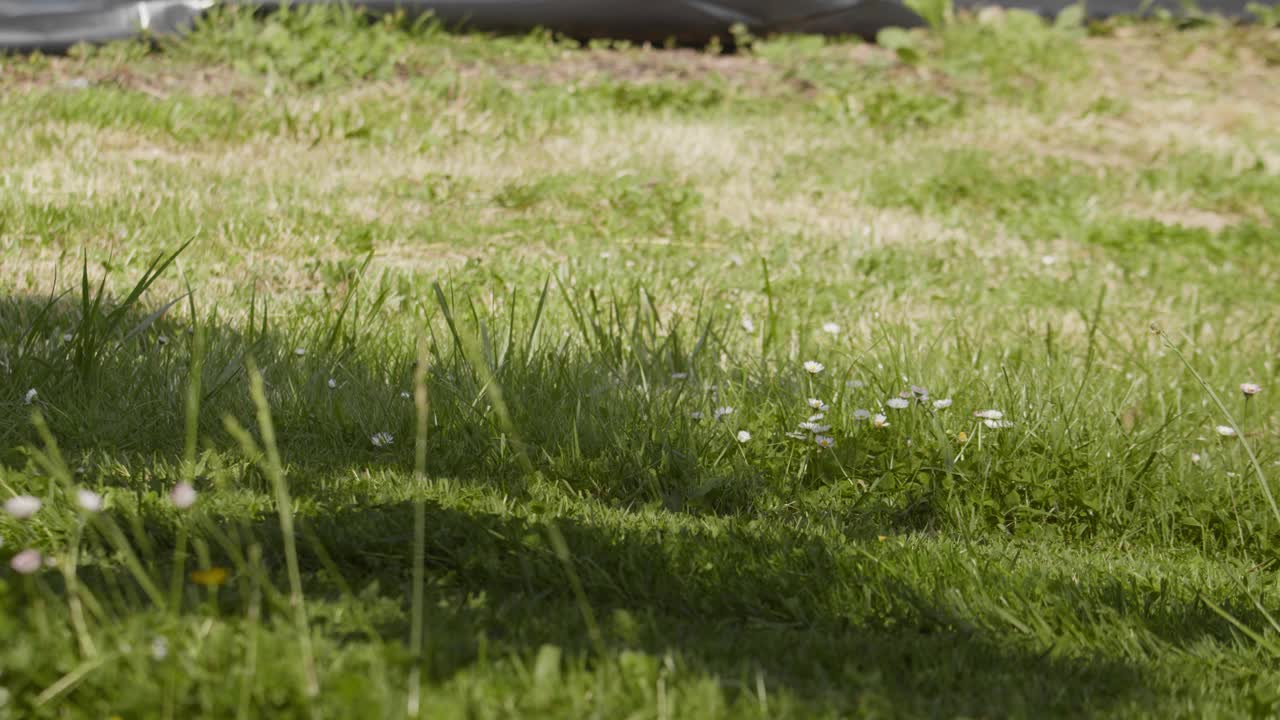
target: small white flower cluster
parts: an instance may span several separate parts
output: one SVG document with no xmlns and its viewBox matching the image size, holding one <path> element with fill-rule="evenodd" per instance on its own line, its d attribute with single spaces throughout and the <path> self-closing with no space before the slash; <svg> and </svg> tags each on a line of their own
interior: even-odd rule
<svg viewBox="0 0 1280 720">
<path fill-rule="evenodd" d="M 717 422 L 722 422 L 728 417 L 736 413 L 736 409 L 728 405 L 716 407 L 712 410 L 711 416 Z M 733 436 L 739 444 L 745 444 L 752 439 L 752 434 L 747 430 L 743 429 L 737 431 Z M 689 417 L 695 421 L 701 421 L 706 416 L 702 411 L 694 410 L 689 413 Z M 675 373 L 682 376 L 676 379 L 682 380 L 688 377 L 688 373 Z M 708 387 L 712 392 L 714 396 L 716 389 L 715 384 Z"/>
<path fill-rule="evenodd" d="M 10 567 L 16 572 L 23 575 L 29 575 L 38 571 L 43 565 L 44 559 L 40 552 L 35 549 L 25 549 L 12 556 L 10 563 Z"/>
<path fill-rule="evenodd" d="M 908 389 L 881 403 L 882 412 L 876 413 L 865 408 L 855 408 L 851 414 L 855 420 L 868 422 L 873 428 L 880 429 L 891 427 L 888 411 L 905 411 L 917 404 L 937 413 L 954 406 L 953 398 L 947 397 L 934 399 L 927 387 L 911 384 Z M 809 414 L 806 420 L 799 422 L 796 430 L 785 432 L 786 437 L 805 442 L 813 442 L 818 448 L 829 449 L 835 447 L 836 439 L 832 434 L 833 426 L 827 419 L 832 405 L 818 397 L 809 397 L 805 401 Z M 973 411 L 973 417 L 988 429 L 995 430 L 1015 427 L 1015 422 L 1005 419 L 1004 411 L 991 408 Z M 827 369 L 823 363 L 815 360 L 803 361 L 802 368 L 809 376 L 817 376 Z M 722 406 L 714 409 L 710 414 L 717 422 L 736 412 L 732 406 Z M 739 443 L 746 443 L 752 439 L 751 431 L 743 429 L 733 434 Z M 844 385 L 852 390 L 867 386 L 860 380 L 849 380 Z M 700 420 L 704 418 L 703 411 L 690 412 L 691 419 Z M 677 372 L 672 375 L 673 379 L 682 380 L 688 377 L 687 373 Z M 903 383 L 909 383 L 908 377 L 902 376 Z M 1220 427 L 1219 433 L 1227 435 Z M 710 386 L 714 395 L 715 386 Z M 905 441 L 910 446 L 911 439 Z"/>
<path fill-rule="evenodd" d="M 387 432 L 378 432 L 371 436 L 370 439 L 371 444 L 376 448 L 383 448 L 391 446 L 394 442 L 394 438 L 392 434 Z"/>
<path fill-rule="evenodd" d="M 884 407 L 899 411 L 906 410 L 915 404 L 931 407 L 936 411 L 946 410 L 954 405 L 952 398 L 948 397 L 933 400 L 927 387 L 912 384 L 909 389 L 901 392 L 895 397 L 889 398 L 883 402 Z M 991 429 L 1001 429 L 1013 427 L 1015 423 L 1005 419 L 1002 411 L 994 409 L 974 411 L 973 416 L 981 420 L 985 426 Z M 883 414 L 872 415 L 870 411 L 861 408 L 854 411 L 854 417 L 859 420 L 871 420 L 874 427 L 881 428 L 890 426 L 887 416 Z M 847 385 L 852 388 L 862 387 L 863 383 L 859 381 L 850 381 Z M 903 377 L 904 382 L 908 379 Z"/>
<path fill-rule="evenodd" d="M 973 414 L 975 418 L 982 419 L 985 426 L 992 429 L 1000 429 L 1013 427 L 1014 423 L 1004 419 L 1004 413 L 996 409 L 987 409 L 985 410 L 975 411 Z"/>
<path fill-rule="evenodd" d="M 85 488 L 79 488 L 76 494 L 77 503 L 82 510 L 91 513 L 99 512 L 104 507 L 104 499 L 100 494 Z"/>
<path fill-rule="evenodd" d="M 787 437 L 799 440 L 812 440 L 818 447 L 826 449 L 834 447 L 835 439 L 828 434 L 832 429 L 831 425 L 822 423 L 831 406 L 820 398 L 807 398 L 806 405 L 810 410 L 817 411 L 798 425 L 799 431 L 786 433 Z"/>
<path fill-rule="evenodd" d="M 28 495 L 18 495 L 8 499 L 4 505 L 5 512 L 15 519 L 21 520 L 25 520 L 29 519 L 39 512 L 43 506 L 43 502 L 38 498 Z"/>
<path fill-rule="evenodd" d="M 197 501 L 198 493 L 192 485 L 186 482 L 181 482 L 174 486 L 170 493 L 170 500 L 175 507 L 180 510 L 185 510 L 191 508 Z"/>
<path fill-rule="evenodd" d="M 4 506 L 4 511 L 15 519 L 24 521 L 33 517 L 43 508 L 43 502 L 38 498 L 28 495 L 16 495 L 5 501 Z M 10 568 L 21 575 L 29 575 L 38 571 L 45 563 L 45 559 L 38 549 L 29 548 L 20 551 L 13 556 L 10 561 Z"/>
<path fill-rule="evenodd" d="M 874 414 L 870 411 L 864 408 L 858 408 L 853 411 L 854 419 L 860 421 L 870 421 L 874 428 L 880 428 L 888 427 L 890 424 L 886 415 L 878 413 Z"/>
<path fill-rule="evenodd" d="M 1252 397 L 1262 392 L 1262 386 L 1256 383 L 1247 382 L 1239 384 L 1239 389 L 1243 396 L 1246 403 L 1250 401 Z M 1240 435 L 1235 425 L 1217 425 L 1214 429 L 1217 434 L 1223 438 L 1235 438 Z"/>
</svg>

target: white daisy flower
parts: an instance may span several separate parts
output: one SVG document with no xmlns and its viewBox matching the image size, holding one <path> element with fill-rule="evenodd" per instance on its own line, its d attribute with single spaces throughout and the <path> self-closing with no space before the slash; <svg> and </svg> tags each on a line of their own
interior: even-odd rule
<svg viewBox="0 0 1280 720">
<path fill-rule="evenodd" d="M 1015 424 L 1012 421 L 996 419 L 985 419 L 983 424 L 987 427 L 993 429 L 1002 429 L 1011 427 Z"/>
<path fill-rule="evenodd" d="M 745 430 L 741 430 L 736 434 L 736 438 L 739 443 L 746 443 L 752 439 L 751 433 Z"/>
<path fill-rule="evenodd" d="M 400 398 L 407 400 L 412 399 L 412 394 L 408 391 L 401 391 Z"/>
<path fill-rule="evenodd" d="M 41 509 L 43 504 L 40 499 L 29 495 L 18 495 L 8 499 L 4 505 L 5 512 L 16 519 L 23 520 L 31 518 Z"/>
<path fill-rule="evenodd" d="M 28 575 L 37 572 L 41 567 L 43 563 L 43 559 L 41 554 L 38 550 L 32 549 L 27 549 L 18 553 L 11 558 L 10 565 L 13 570 L 19 574 Z"/>
<path fill-rule="evenodd" d="M 157 661 L 164 661 L 167 657 L 169 648 L 167 639 L 163 637 L 155 637 L 151 643 L 150 652 L 153 659 Z"/>
<path fill-rule="evenodd" d="M 375 448 L 380 448 L 387 447 L 393 444 L 394 440 L 393 435 L 387 432 L 378 432 L 370 437 L 370 441 Z"/>
<path fill-rule="evenodd" d="M 25 405 L 31 405 L 36 399 L 38 395 L 38 391 L 34 388 L 31 388 L 25 393 L 23 401 Z"/>
<path fill-rule="evenodd" d="M 837 335 L 840 333 L 841 329 L 839 325 L 833 322 L 827 322 L 823 324 L 822 329 L 825 332 L 832 335 Z"/>
<path fill-rule="evenodd" d="M 807 422 L 817 422 L 823 420 L 825 417 L 825 413 L 815 413 L 807 418 Z"/>
<path fill-rule="evenodd" d="M 1000 420 L 1004 416 L 1002 411 L 993 409 L 988 409 L 986 410 L 976 411 L 973 413 L 974 417 L 989 420 Z"/>
<path fill-rule="evenodd" d="M 1195 464 L 1201 463 L 1202 459 L 1202 455 L 1199 453 L 1193 452 L 1190 457 L 1191 461 Z"/>
<path fill-rule="evenodd" d="M 859 408 L 854 410 L 853 417 L 858 420 L 865 420 L 869 419 L 873 416 L 868 409 Z"/>
<path fill-rule="evenodd" d="M 188 509 L 194 505 L 198 497 L 198 493 L 192 485 L 185 482 L 175 485 L 170 494 L 170 500 L 175 507 L 181 510 Z"/>
<path fill-rule="evenodd" d="M 903 398 L 892 398 L 886 401 L 886 405 L 891 408 L 900 410 L 905 409 L 910 405 L 909 401 Z"/>
<path fill-rule="evenodd" d="M 704 416 L 701 411 L 694 411 L 690 413 L 690 417 L 695 420 L 701 420 Z"/>
<path fill-rule="evenodd" d="M 84 488 L 77 489 L 76 497 L 78 506 L 87 512 L 94 513 L 99 512 L 103 507 L 104 501 L 101 495 L 91 490 Z"/>
<path fill-rule="evenodd" d="M 954 403 L 950 398 L 943 398 L 933 402 L 933 408 L 940 410 L 948 408 Z"/>
<path fill-rule="evenodd" d="M 714 419 L 718 421 L 722 420 L 725 417 L 734 413 L 735 409 L 730 406 L 726 406 L 722 407 L 717 407 L 713 412 Z"/>
<path fill-rule="evenodd" d="M 822 425 L 812 422 L 799 423 L 799 428 L 815 434 L 819 434 L 827 432 L 832 428 L 828 425 Z"/>
<path fill-rule="evenodd" d="M 1260 385 L 1253 383 L 1242 383 L 1239 387 L 1243 395 L 1247 398 L 1257 394 L 1261 392 L 1262 388 Z"/>
<path fill-rule="evenodd" d="M 815 435 L 814 440 L 819 447 L 827 449 L 834 447 L 836 441 L 832 437 L 825 435 Z"/>
<path fill-rule="evenodd" d="M 670 376 L 674 380 L 686 380 L 690 375 L 686 372 L 675 372 Z"/>
<path fill-rule="evenodd" d="M 928 396 L 929 392 L 927 388 L 920 386 L 912 385 L 910 389 L 912 394 L 917 397 L 924 398 Z"/>
<path fill-rule="evenodd" d="M 306 348 L 299 347 L 294 350 L 294 354 L 299 357 L 303 357 L 306 353 Z"/>
<path fill-rule="evenodd" d="M 1218 425 L 1215 429 L 1218 435 L 1225 437 L 1236 437 L 1237 433 L 1235 429 L 1228 425 Z"/>
<path fill-rule="evenodd" d="M 62 340 L 67 343 L 71 342 L 74 338 L 74 334 L 69 332 L 62 335 Z"/>
<path fill-rule="evenodd" d="M 816 375 L 824 371 L 826 367 L 821 363 L 811 360 L 804 362 L 803 367 L 806 372 Z"/>
<path fill-rule="evenodd" d="M 745 332 L 750 333 L 754 333 L 755 329 L 755 325 L 752 319 L 748 316 L 743 316 L 741 323 L 741 326 Z"/>
<path fill-rule="evenodd" d="M 328 389 L 336 389 L 338 386 L 337 380 L 333 378 L 329 378 L 327 382 Z"/>
<path fill-rule="evenodd" d="M 875 414 L 872 419 L 873 425 L 878 428 L 888 427 L 890 424 L 886 416 L 882 414 Z"/>
<path fill-rule="evenodd" d="M 807 400 L 808 406 L 816 411 L 825 413 L 830 409 L 829 405 L 823 402 L 821 399 L 811 398 Z"/>
</svg>

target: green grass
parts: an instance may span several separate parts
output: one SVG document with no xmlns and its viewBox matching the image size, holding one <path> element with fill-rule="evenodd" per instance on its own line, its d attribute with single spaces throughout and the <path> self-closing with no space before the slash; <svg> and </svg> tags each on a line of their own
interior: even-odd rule
<svg viewBox="0 0 1280 720">
<path fill-rule="evenodd" d="M 741 38 L 739 55 L 445 33 L 432 24 L 315 8 L 260 18 L 234 9 L 215 14 L 187 39 L 0 60 L 0 499 L 31 494 L 44 504 L 30 520 L 0 514 L 0 718 L 257 717 L 1268 717 L 1280 712 L 1279 517 L 1266 492 L 1280 472 L 1278 170 L 1276 60 L 1265 53 L 1277 31 L 1265 27 L 1045 24 L 1025 14 L 948 19 L 932 32 L 890 35 L 894 51 L 820 38 Z M 30 547 L 51 563 L 27 575 L 9 565 Z M 196 487 L 196 505 L 180 511 L 169 494 L 181 482 Z M 821 448 L 799 422 L 826 424 L 835 447 Z M 929 388 L 929 402 L 886 405 L 914 385 Z M 77 506 L 80 488 L 104 496 L 98 513 Z M 1011 425 L 993 428 L 973 413 L 992 408 Z M 1240 382 L 1264 386 L 1246 401 Z"/>
</svg>

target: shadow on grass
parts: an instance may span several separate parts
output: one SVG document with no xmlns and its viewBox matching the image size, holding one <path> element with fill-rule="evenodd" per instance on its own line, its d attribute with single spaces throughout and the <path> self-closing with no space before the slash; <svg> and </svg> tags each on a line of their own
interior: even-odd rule
<svg viewBox="0 0 1280 720">
<path fill-rule="evenodd" d="M 579 604 L 542 521 L 434 502 L 427 507 L 427 572 L 431 593 L 429 643 L 434 674 L 443 680 L 477 660 L 479 633 L 502 649 L 525 655 L 548 643 L 598 663 L 583 610 L 599 619 L 605 652 L 672 653 L 680 667 L 714 676 L 732 693 L 787 690 L 813 711 L 1000 716 L 1094 713 L 1114 704 L 1141 704 L 1161 692 L 1138 666 L 1077 648 L 1058 653 L 945 597 L 947 578 L 966 578 L 961 566 L 940 564 L 933 578 L 896 571 L 852 539 L 813 536 L 751 519 L 752 493 L 761 491 L 758 471 L 729 466 L 730 490 L 712 497 L 716 513 L 735 522 L 687 523 L 592 521 L 544 507 L 566 540 L 587 604 Z M 327 489 L 308 474 L 338 478 L 376 466 L 409 477 L 413 406 L 401 397 L 412 373 L 411 348 L 378 334 L 379 326 L 333 312 L 319 320 L 278 331 L 208 325 L 200 434 L 215 447 L 233 446 L 220 427 L 221 416 L 252 419 L 243 362 L 251 355 L 264 370 L 279 436 L 300 502 L 318 501 Z M 75 343 L 62 337 L 77 321 L 75 308 L 8 299 L 0 313 L 25 355 L 11 358 L 4 382 L 6 464 L 23 460 L 17 446 L 35 443 L 16 399 L 27 387 L 40 387 L 38 406 L 70 456 L 101 455 L 147 468 L 127 478 L 100 481 L 164 496 L 180 453 L 182 406 L 192 342 L 184 326 L 160 317 L 128 339 L 111 338 L 89 372 L 65 367 Z M 687 491 L 699 474 L 695 460 L 716 440 L 673 425 L 682 391 L 658 400 L 631 394 L 636 376 L 615 358 L 541 347 L 520 356 L 517 344 L 511 353 L 485 348 L 504 387 L 521 389 L 511 417 L 543 477 L 620 508 L 655 496 Z M 353 503 L 300 516 L 302 559 L 310 595 L 342 599 L 344 586 L 408 605 L 413 506 L 399 502 L 376 505 Z M 447 336 L 433 341 L 430 474 L 527 501 L 509 445 L 497 441 L 504 431 L 484 401 L 483 383 Z M 1228 634 L 1224 622 L 1191 601 L 1138 610 L 1120 596 L 1106 605 L 1176 646 Z M 215 534 L 261 545 L 270 577 L 284 577 L 279 526 L 258 511 L 207 517 L 203 539 L 219 561 Z M 139 516 L 160 557 L 174 545 L 172 521 L 152 505 Z M 659 343 L 647 351 L 649 376 L 664 377 L 687 356 Z M 368 446 L 370 430 L 393 432 L 401 441 L 390 454 Z M 406 637 L 408 614 L 402 613 L 376 630 L 385 637 Z M 266 493 L 245 465 L 237 485 Z M 126 578 L 85 573 L 94 584 L 128 584 Z M 234 584 L 224 588 L 226 606 L 244 609 Z M 965 589 L 995 603 L 976 579 Z M 1086 578 L 1083 598 L 1106 578 Z M 147 317 L 140 312 L 121 327 L 138 327 Z"/>
<path fill-rule="evenodd" d="M 532 657 L 545 644 L 561 648 L 569 662 L 590 667 L 618 663 L 629 651 L 645 654 L 656 663 L 669 656 L 673 673 L 716 679 L 727 700 L 755 703 L 762 689 L 772 696 L 783 694 L 807 714 L 889 713 L 898 716 L 1077 716 L 1102 712 L 1113 706 L 1154 706 L 1167 691 L 1141 667 L 1109 655 L 1072 648 L 1058 653 L 943 596 L 952 581 L 970 598 L 996 592 L 958 574 L 945 558 L 935 562 L 938 579 L 907 573 L 858 550 L 862 543 L 836 543 L 784 528 L 732 527 L 714 531 L 669 532 L 659 528 L 624 528 L 563 517 L 551 519 L 564 537 L 588 608 L 600 627 L 602 644 L 597 646 L 563 563 L 551 548 L 544 521 L 426 503 L 427 663 L 429 679 L 443 683 L 494 656 Z M 408 637 L 413 505 L 403 502 L 300 519 L 298 538 L 304 580 L 311 603 L 361 612 L 348 603 L 397 603 L 403 612 L 385 615 L 346 641 Z M 211 530 L 263 548 L 266 573 L 282 588 L 285 574 L 278 523 L 206 516 L 191 537 L 215 545 Z M 1195 612 L 1168 629 L 1190 642 L 1207 634 L 1226 634 L 1215 618 Z M 235 579 L 219 591 L 220 612 L 242 615 L 248 601 Z M 83 579 L 98 587 L 129 585 L 127 576 L 85 572 Z M 267 617 L 290 615 L 286 597 L 267 603 Z M 1181 607 L 1139 619 L 1161 628 Z M 327 632 L 324 620 L 312 617 L 317 634 Z M 1017 586 L 1018 577 L 1001 578 L 1002 588 Z M 154 537 L 162 554 L 172 538 Z M 233 564 L 214 549 L 213 563 Z M 170 569 L 161 562 L 155 569 L 164 577 Z M 192 593 L 192 610 L 202 602 Z"/>
<path fill-rule="evenodd" d="M 813 710 L 849 712 L 862 708 L 912 715 L 1014 716 L 1040 713 L 1070 715 L 1102 711 L 1112 702 L 1144 702 L 1159 691 L 1137 666 L 1112 658 L 1048 652 L 1009 625 L 993 630 L 991 619 L 969 615 L 940 595 L 951 581 L 909 575 L 856 550 L 858 543 L 844 545 L 781 527 L 741 527 L 674 533 L 658 529 L 628 529 L 561 517 L 552 520 L 566 541 L 590 611 L 599 620 L 608 654 L 634 649 L 658 655 L 672 653 L 680 668 L 718 677 L 731 691 L 755 695 L 758 676 L 771 691 L 787 690 Z M 434 670 L 442 678 L 473 661 L 475 631 L 482 630 L 494 644 L 523 654 L 550 643 L 582 657 L 593 654 L 587 621 L 542 522 L 484 512 L 467 512 L 431 503 L 427 509 L 427 570 L 432 586 L 456 599 L 436 622 Z M 412 505 L 400 503 L 307 520 L 304 536 L 322 539 L 333 563 L 356 571 L 344 579 L 357 587 L 376 581 L 384 590 L 405 589 L 411 564 Z M 1225 632 L 1217 618 L 1201 612 L 1173 621 L 1182 606 L 1150 619 L 1150 626 L 1186 638 Z M 313 542 L 302 541 L 305 564 L 318 576 L 324 573 Z M 966 585 L 962 572 L 940 559 L 935 570 Z M 255 529 L 268 545 L 274 522 Z M 408 627 L 390 627 L 388 636 L 403 636 Z M 995 591 L 968 586 L 969 596 Z"/>
<path fill-rule="evenodd" d="M 196 336 L 203 338 L 198 433 L 202 447 L 217 453 L 237 448 L 222 422 L 229 417 L 252 430 L 256 412 L 247 386 L 250 363 L 262 372 L 280 449 L 297 496 L 329 492 L 317 479 L 370 471 L 403 472 L 412 466 L 415 413 L 410 397 L 415 354 L 413 339 L 377 312 L 336 299 L 309 317 L 271 318 L 260 308 L 234 323 L 213 315 L 197 324 L 138 308 L 126 313 L 115 332 L 96 337 L 80 303 L 29 298 L 0 299 L 0 341 L 14 349 L 0 378 L 0 463 L 19 468 L 27 461 L 21 447 L 41 444 L 30 420 L 33 410 L 41 411 L 62 448 L 79 462 L 123 463 L 144 470 L 118 480 L 133 490 L 163 493 L 173 482 L 182 448 L 186 396 L 196 355 Z M 423 325 L 436 328 L 430 338 L 428 474 L 439 477 L 464 477 L 521 496 L 527 469 L 519 447 L 537 473 L 582 495 L 623 507 L 659 503 L 670 509 L 727 516 L 755 510 L 762 501 L 830 485 L 839 478 L 835 462 L 810 462 L 802 476 L 776 471 L 742 454 L 734 437 L 742 412 L 720 423 L 710 419 L 716 407 L 729 402 L 715 387 L 721 376 L 699 377 L 696 367 L 713 365 L 702 356 L 722 351 L 713 320 L 697 319 L 660 333 L 647 316 L 621 317 L 619 309 L 600 307 L 575 343 L 540 341 L 533 298 L 524 300 L 525 315 L 482 317 L 463 299 L 446 301 L 455 317 L 469 312 L 479 348 L 470 355 L 442 320 L 444 303 L 426 308 Z M 879 458 L 847 442 L 826 454 L 838 458 L 842 473 L 908 481 L 917 470 L 905 462 L 886 470 Z M 779 393 L 801 408 L 808 387 L 765 373 L 737 379 L 762 399 L 777 405 Z M 927 505 L 913 506 L 891 523 L 924 527 L 937 519 Z M 503 391 L 511 422 L 502 420 L 478 364 L 488 367 Z M 269 490 L 253 468 L 241 467 L 234 480 L 255 490 Z M 375 447 L 370 438 L 383 432 L 396 439 L 390 447 Z M 30 407 L 22 402 L 31 389 L 38 393 Z M 766 414 L 751 422 L 774 423 Z"/>
</svg>

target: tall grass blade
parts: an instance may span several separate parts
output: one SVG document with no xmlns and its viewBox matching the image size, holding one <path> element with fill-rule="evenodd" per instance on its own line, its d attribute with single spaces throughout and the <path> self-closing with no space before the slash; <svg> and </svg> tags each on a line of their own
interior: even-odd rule
<svg viewBox="0 0 1280 720">
<path fill-rule="evenodd" d="M 257 458 L 274 491 L 290 586 L 289 601 L 301 651 L 306 695 L 311 699 L 319 695 L 319 684 L 307 613 L 296 544 L 292 503 L 286 482 L 262 375 L 251 362 L 249 372 L 251 396 L 256 409 L 256 416 L 263 446 L 260 452 L 251 436 L 230 417 L 223 420 L 227 430 L 238 439 L 246 456 L 250 458 Z"/>
</svg>

